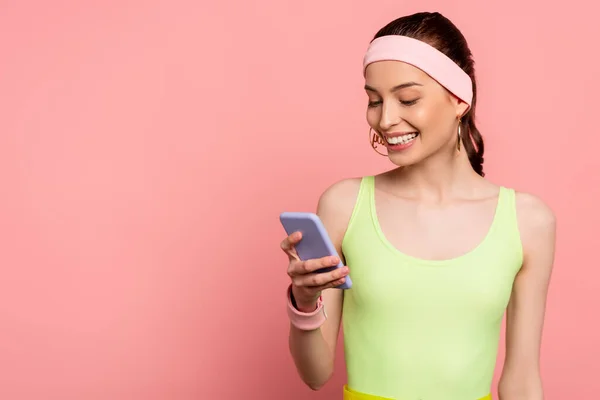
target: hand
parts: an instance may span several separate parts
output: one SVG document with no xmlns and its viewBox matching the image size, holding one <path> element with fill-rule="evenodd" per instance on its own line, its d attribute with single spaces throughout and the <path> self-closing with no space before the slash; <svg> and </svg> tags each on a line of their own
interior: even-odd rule
<svg viewBox="0 0 600 400">
<path fill-rule="evenodd" d="M 302 237 L 301 232 L 294 232 L 281 242 L 281 248 L 288 256 L 289 260 L 288 273 L 292 282 L 292 293 L 299 311 L 306 312 L 314 311 L 316 308 L 317 301 L 324 289 L 331 288 L 338 286 L 345 282 L 345 278 L 349 273 L 347 265 L 341 268 L 337 268 L 329 272 L 316 272 L 317 270 L 328 267 L 335 266 L 340 262 L 339 258 L 333 256 L 329 256 L 318 259 L 312 259 L 304 261 L 300 260 L 295 249 L 295 245 L 301 241 Z"/>
</svg>

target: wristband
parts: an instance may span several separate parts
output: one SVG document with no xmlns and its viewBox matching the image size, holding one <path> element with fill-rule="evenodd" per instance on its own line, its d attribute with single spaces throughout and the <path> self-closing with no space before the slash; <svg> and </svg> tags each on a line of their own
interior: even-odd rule
<svg viewBox="0 0 600 400">
<path fill-rule="evenodd" d="M 292 302 L 292 286 L 290 285 L 287 290 L 287 310 L 288 316 L 292 325 L 301 330 L 308 331 L 318 329 L 325 321 L 327 317 L 322 299 L 321 295 L 317 302 L 317 306 L 315 310 L 309 313 L 302 312 L 297 309 L 294 306 Z"/>
</svg>

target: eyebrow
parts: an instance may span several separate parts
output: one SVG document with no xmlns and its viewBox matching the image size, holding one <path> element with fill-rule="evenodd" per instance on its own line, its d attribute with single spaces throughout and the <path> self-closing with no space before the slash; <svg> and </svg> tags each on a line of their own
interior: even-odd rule
<svg viewBox="0 0 600 400">
<path fill-rule="evenodd" d="M 394 86 L 391 90 L 391 92 L 393 92 L 406 88 L 414 86 L 422 86 L 424 85 L 414 82 L 411 81 Z M 371 86 L 365 85 L 364 88 L 365 90 L 378 93 L 377 92 L 377 90 Z"/>
</svg>

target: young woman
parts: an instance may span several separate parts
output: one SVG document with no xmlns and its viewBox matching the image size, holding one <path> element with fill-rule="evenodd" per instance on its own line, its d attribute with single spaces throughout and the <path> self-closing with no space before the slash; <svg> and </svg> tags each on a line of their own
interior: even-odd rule
<svg viewBox="0 0 600 400">
<path fill-rule="evenodd" d="M 378 175 L 341 180 L 328 188 L 318 202 L 317 210 L 346 267 L 327 273 L 315 273 L 320 268 L 336 265 L 338 260 L 330 258 L 300 261 L 293 247 L 302 239 L 298 231 L 280 243 L 289 258 L 288 314 L 290 318 L 290 350 L 302 380 L 313 389 L 319 389 L 332 377 L 337 338 L 342 321 L 348 382 L 343 389 L 344 399 L 452 400 L 491 399 L 491 387 L 503 314 L 507 311 L 506 357 L 498 390 L 501 400 L 543 400 L 539 355 L 547 291 L 553 263 L 555 242 L 555 216 L 538 197 L 488 182 L 483 176 L 483 141 L 475 123 L 476 89 L 473 58 L 462 33 L 447 19 L 438 13 L 419 13 L 392 21 L 377 33 L 364 58 L 365 91 L 368 97 L 367 120 L 373 132 L 372 148 L 385 152 L 396 168 Z M 348 290 L 336 289 L 350 275 L 354 287 Z"/>
</svg>

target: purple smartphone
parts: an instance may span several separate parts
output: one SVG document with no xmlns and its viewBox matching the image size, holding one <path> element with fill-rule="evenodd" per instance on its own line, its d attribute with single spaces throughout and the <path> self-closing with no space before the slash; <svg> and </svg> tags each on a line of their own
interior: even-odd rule
<svg viewBox="0 0 600 400">
<path fill-rule="evenodd" d="M 298 231 L 302 233 L 302 239 L 296 246 L 296 250 L 301 260 L 315 259 L 330 256 L 335 256 L 339 258 L 339 256 L 320 218 L 315 213 L 299 212 L 283 212 L 280 216 L 280 221 L 288 235 Z M 337 287 L 339 289 L 349 289 L 353 286 L 349 275 L 347 274 L 345 282 Z M 340 259 L 340 263 L 335 266 L 323 268 L 316 272 L 328 272 L 336 268 L 339 268 L 344 266 Z"/>
</svg>

